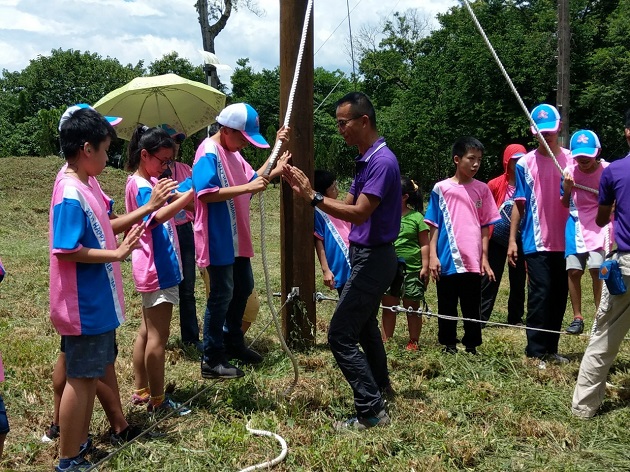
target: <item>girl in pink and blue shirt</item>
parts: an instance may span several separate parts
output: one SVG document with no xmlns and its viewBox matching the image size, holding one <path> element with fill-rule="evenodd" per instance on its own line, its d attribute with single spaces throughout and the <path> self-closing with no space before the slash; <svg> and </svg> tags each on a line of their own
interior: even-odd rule
<svg viewBox="0 0 630 472">
<path fill-rule="evenodd" d="M 562 204 L 569 209 L 569 216 L 566 223 L 565 234 L 566 245 L 565 254 L 568 283 L 574 318 L 566 330 L 569 334 L 581 334 L 584 329 L 581 301 L 581 279 L 587 266 L 591 276 L 595 308 L 597 312 L 602 290 L 602 282 L 599 278 L 599 269 L 605 257 L 605 252 L 612 248 L 612 222 L 602 228 L 595 223 L 598 210 L 598 196 L 596 192 L 575 187 L 575 183 L 594 190 L 598 190 L 602 172 L 610 164 L 598 158 L 601 148 L 597 135 L 589 130 L 579 130 L 573 134 L 570 142 L 572 158 L 563 172 L 563 184 L 561 190 Z"/>
<path fill-rule="evenodd" d="M 179 410 L 179 415 L 189 413 L 164 395 L 164 370 L 165 348 L 168 339 L 173 305 L 179 302 L 178 286 L 182 279 L 178 240 L 173 217 L 191 201 L 194 195 L 190 191 L 174 194 L 171 202 L 145 218 L 147 229 L 140 241 L 140 248 L 132 254 L 132 269 L 136 290 L 142 294 L 142 322 L 134 345 L 133 358 L 135 386 L 132 402 L 138 404 L 148 402 L 148 412 Z M 148 203 L 158 178 L 174 158 L 175 144 L 166 131 L 159 128 L 149 128 L 140 124 L 135 130 L 129 145 L 127 170 L 135 171 L 128 179 L 126 189 L 126 205 L 128 213 Z"/>
</svg>

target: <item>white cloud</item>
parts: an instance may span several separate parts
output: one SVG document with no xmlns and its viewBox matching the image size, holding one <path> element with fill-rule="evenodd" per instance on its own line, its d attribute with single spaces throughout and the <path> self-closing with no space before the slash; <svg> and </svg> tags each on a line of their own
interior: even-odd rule
<svg viewBox="0 0 630 472">
<path fill-rule="evenodd" d="M 197 51 L 202 47 L 201 33 L 193 0 L 0 0 L 0 69 L 20 70 L 39 54 L 48 54 L 54 48 L 82 50 L 116 58 L 123 64 L 144 60 L 146 65 L 174 50 L 194 63 L 201 63 L 201 57 Z M 279 60 L 279 4 L 277 0 L 258 0 L 259 5 L 265 9 L 265 15 L 260 17 L 243 8 L 234 13 L 216 40 L 216 53 L 222 63 L 235 67 L 237 58 L 248 57 L 254 70 L 277 67 Z M 315 32 L 314 37 L 315 65 L 331 69 L 351 70 L 348 48 L 348 29 L 346 15 L 346 2 L 342 0 L 317 0 L 315 4 L 314 18 Z M 377 24 L 385 18 L 390 18 L 394 11 L 404 11 L 410 8 L 420 8 L 420 13 L 432 17 L 457 4 L 458 0 L 401 0 L 390 2 L 379 0 L 350 0 L 352 31 L 357 34 L 362 25 Z"/>
</svg>

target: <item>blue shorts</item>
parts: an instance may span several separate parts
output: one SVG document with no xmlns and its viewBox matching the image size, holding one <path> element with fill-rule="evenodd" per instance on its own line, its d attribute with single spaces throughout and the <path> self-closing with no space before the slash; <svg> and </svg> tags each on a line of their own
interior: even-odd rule
<svg viewBox="0 0 630 472">
<path fill-rule="evenodd" d="M 66 374 L 68 378 L 100 378 L 104 376 L 107 366 L 114 363 L 116 355 L 116 344 L 115 329 L 111 331 L 97 335 L 64 336 L 66 363 Z"/>
<path fill-rule="evenodd" d="M 0 434 L 7 434 L 10 430 L 8 420 L 4 403 L 2 396 L 0 394 Z"/>
<path fill-rule="evenodd" d="M 61 337 L 60 348 L 60 352 L 64 354 L 65 356 L 65 338 L 67 337 L 62 335 Z M 117 342 L 115 342 L 115 358 L 117 358 L 118 354 L 118 349 Z"/>
</svg>

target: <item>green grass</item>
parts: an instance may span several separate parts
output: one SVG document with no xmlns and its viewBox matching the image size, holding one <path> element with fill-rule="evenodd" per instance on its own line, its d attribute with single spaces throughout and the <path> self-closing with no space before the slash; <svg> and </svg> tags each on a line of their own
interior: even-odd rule
<svg viewBox="0 0 630 472">
<path fill-rule="evenodd" d="M 617 387 L 608 393 L 601 414 L 588 422 L 572 418 L 569 408 L 580 359 L 587 339 L 563 336 L 559 349 L 573 360 L 567 366 L 551 366 L 542 372 L 523 355 L 525 336 L 522 330 L 486 328 L 479 356 L 441 355 L 435 318 L 426 322 L 421 337 L 421 350 L 416 353 L 406 352 L 406 321 L 399 319 L 395 338 L 387 345 L 392 381 L 398 395 L 392 407 L 393 426 L 364 433 L 335 434 L 330 425 L 353 414 L 351 392 L 325 344 L 325 334 L 334 304 L 326 301 L 317 306 L 317 345 L 308 352 L 299 353 L 300 383 L 286 400 L 279 395 L 293 380 L 292 364 L 282 351 L 272 326 L 255 345 L 265 356 L 265 362 L 241 380 L 215 383 L 200 380 L 199 364 L 191 354 L 178 348 L 177 309 L 167 352 L 167 381 L 175 384 L 175 399 L 184 400 L 210 386 L 193 404 L 192 415 L 167 421 L 160 428 L 166 435 L 131 445 L 100 470 L 125 471 L 150 470 L 176 471 L 189 470 L 234 471 L 274 457 L 281 451 L 274 439 L 249 436 L 244 427 L 250 417 L 254 428 L 271 430 L 285 437 L 289 448 L 288 458 L 273 470 L 286 471 L 329 471 L 556 470 L 561 471 L 630 470 L 630 407 L 630 346 L 625 343 L 613 367 L 610 380 Z M 57 456 L 57 444 L 42 444 L 39 440 L 52 418 L 52 370 L 60 342 L 48 319 L 48 271 L 47 218 L 52 181 L 62 161 L 57 158 L 4 158 L 0 180 L 0 254 L 9 274 L 0 286 L 0 341 L 7 379 L 0 387 L 8 409 L 12 430 L 7 439 L 2 467 L 22 471 L 51 470 Z M 129 264 L 123 264 L 128 321 L 117 331 L 120 351 L 117 367 L 124 409 L 132 421 L 148 426 L 145 412 L 128 404 L 132 383 L 131 349 L 139 323 L 140 299 L 134 292 Z M 279 190 L 271 187 L 266 193 L 268 249 L 273 291 L 279 291 Z M 118 211 L 123 211 L 125 172 L 108 168 L 99 179 L 105 191 L 118 202 Z M 100 450 L 113 451 L 106 439 L 107 421 L 97 405 L 91 429 Z M 503 321 L 507 318 L 507 286 L 503 283 L 492 320 Z M 271 317 L 265 305 L 247 336 L 254 339 Z M 589 280 L 584 280 L 586 324 L 591 325 L 593 305 Z M 264 300 L 264 283 L 260 256 L 253 260 L 257 286 Z M 252 222 L 257 252 L 260 221 L 255 198 Z M 434 284 L 427 291 L 429 305 L 436 310 Z M 203 310 L 203 283 L 198 281 L 198 309 Z M 318 290 L 325 292 L 318 272 Z M 569 303 L 565 321 L 571 319 Z"/>
</svg>

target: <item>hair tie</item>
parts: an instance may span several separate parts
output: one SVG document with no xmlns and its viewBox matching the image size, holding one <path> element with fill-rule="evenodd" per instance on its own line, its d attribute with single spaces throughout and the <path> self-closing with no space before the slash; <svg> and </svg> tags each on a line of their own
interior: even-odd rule
<svg viewBox="0 0 630 472">
<path fill-rule="evenodd" d="M 410 180 L 414 188 L 414 191 L 417 192 L 418 190 L 418 186 L 411 178 Z"/>
</svg>

